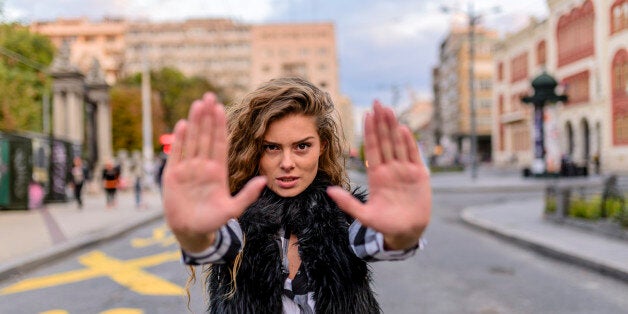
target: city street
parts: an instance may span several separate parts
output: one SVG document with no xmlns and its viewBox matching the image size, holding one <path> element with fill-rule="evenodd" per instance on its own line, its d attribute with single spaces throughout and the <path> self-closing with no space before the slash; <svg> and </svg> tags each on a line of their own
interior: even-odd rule
<svg viewBox="0 0 628 314">
<path fill-rule="evenodd" d="M 623 313 L 628 306 L 627 284 L 585 269 L 551 259 L 513 245 L 462 223 L 459 214 L 462 209 L 474 205 L 502 203 L 541 197 L 540 192 L 485 192 L 479 193 L 436 192 L 434 196 L 433 218 L 425 237 L 428 242 L 426 249 L 407 261 L 373 263 L 374 286 L 384 313 Z M 22 277 L 0 282 L 0 307 L 3 313 L 117 313 L 188 313 L 185 287 L 188 276 L 186 268 L 180 264 L 178 248 L 163 222 L 158 221 L 101 245 L 77 252 L 26 274 Z M 192 297 L 190 308 L 192 313 L 204 312 L 202 285 L 198 282 L 191 287 Z"/>
</svg>

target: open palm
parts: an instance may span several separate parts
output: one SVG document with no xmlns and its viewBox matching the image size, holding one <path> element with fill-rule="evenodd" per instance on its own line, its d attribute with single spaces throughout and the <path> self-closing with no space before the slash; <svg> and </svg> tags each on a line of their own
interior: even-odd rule
<svg viewBox="0 0 628 314">
<path fill-rule="evenodd" d="M 165 215 L 168 224 L 179 241 L 183 249 L 189 252 L 199 252 L 212 245 L 214 233 L 231 218 L 238 217 L 246 207 L 256 200 L 265 184 L 265 178 L 254 178 L 237 195 L 232 197 L 228 187 L 227 168 L 227 159 L 226 118 L 222 105 L 217 103 L 215 95 L 208 93 L 200 100 L 195 101 L 192 105 L 188 119 L 179 121 L 175 127 L 173 147 L 163 174 L 164 202 Z"/>
<path fill-rule="evenodd" d="M 328 190 L 329 195 L 337 202 L 340 208 L 359 220 L 364 225 L 383 233 L 386 246 L 390 249 L 406 249 L 416 244 L 429 222 L 431 211 L 431 189 L 429 179 L 429 172 L 422 160 L 415 141 L 410 131 L 406 126 L 399 124 L 392 110 L 384 107 L 376 101 L 373 107 L 373 112 L 367 114 L 365 121 L 365 148 L 369 189 L 369 200 L 363 204 L 341 188 L 333 187 Z"/>
</svg>

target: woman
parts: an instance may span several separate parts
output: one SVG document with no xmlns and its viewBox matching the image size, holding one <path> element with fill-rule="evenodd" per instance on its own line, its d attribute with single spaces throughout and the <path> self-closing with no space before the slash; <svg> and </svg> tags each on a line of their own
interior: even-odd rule
<svg viewBox="0 0 628 314">
<path fill-rule="evenodd" d="M 403 259 L 413 254 L 429 221 L 431 205 L 431 194 L 428 171 L 422 163 L 415 141 L 407 127 L 399 125 L 392 111 L 375 102 L 373 113 L 366 114 L 365 138 L 370 194 L 368 202 L 360 193 L 350 193 L 347 174 L 342 156 L 343 146 L 330 97 L 307 81 L 296 78 L 284 78 L 271 81 L 251 93 L 230 111 L 227 132 L 225 112 L 212 93 L 193 103 L 188 119 L 176 123 L 172 151 L 164 173 L 164 204 L 167 222 L 180 244 L 186 264 L 210 264 L 209 280 L 210 312 L 217 313 L 375 313 L 381 311 L 370 287 L 370 275 L 366 260 Z"/>
</svg>

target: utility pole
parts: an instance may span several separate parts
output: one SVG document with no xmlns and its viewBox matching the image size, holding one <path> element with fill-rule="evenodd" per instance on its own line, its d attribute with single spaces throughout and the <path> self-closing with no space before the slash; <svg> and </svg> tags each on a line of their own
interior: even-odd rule
<svg viewBox="0 0 628 314">
<path fill-rule="evenodd" d="M 475 79 L 474 74 L 475 52 L 475 26 L 479 17 L 475 15 L 474 9 L 472 0 L 471 2 L 470 0 L 468 10 L 469 28 L 468 32 L 469 40 L 469 91 L 470 121 L 470 145 L 471 177 L 474 181 L 477 177 L 478 160 L 477 159 L 477 123 L 475 97 Z"/>
<path fill-rule="evenodd" d="M 144 161 L 147 164 L 152 162 L 154 154 L 153 150 L 152 127 L 152 122 L 151 99 L 150 95 L 151 91 L 150 76 L 150 71 L 147 58 L 146 49 L 146 45 L 142 50 L 143 54 L 142 87 L 142 111 L 143 149 L 142 149 Z"/>
</svg>

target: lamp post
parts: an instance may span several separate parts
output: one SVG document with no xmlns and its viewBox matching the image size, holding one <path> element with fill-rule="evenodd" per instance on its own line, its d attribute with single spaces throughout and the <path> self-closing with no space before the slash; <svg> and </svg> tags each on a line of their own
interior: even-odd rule
<svg viewBox="0 0 628 314">
<path fill-rule="evenodd" d="M 540 176 L 546 174 L 545 157 L 546 154 L 544 138 L 544 108 L 548 103 L 563 102 L 567 100 L 567 95 L 558 95 L 554 92 L 557 85 L 556 80 L 545 72 L 534 79 L 531 83 L 534 90 L 534 94 L 530 96 L 525 96 L 520 99 L 525 103 L 531 103 L 534 107 L 534 162 L 531 168 L 533 175 Z"/>
</svg>

